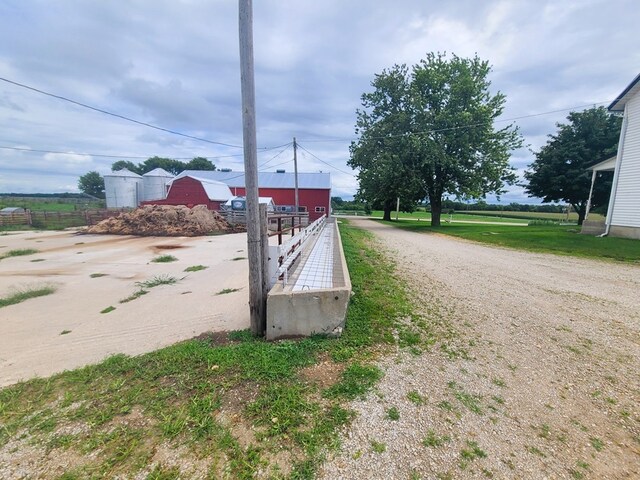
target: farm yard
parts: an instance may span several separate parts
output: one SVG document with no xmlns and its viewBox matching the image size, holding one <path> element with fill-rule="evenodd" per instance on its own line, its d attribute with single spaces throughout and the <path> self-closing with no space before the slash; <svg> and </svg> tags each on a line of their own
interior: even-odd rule
<svg viewBox="0 0 640 480">
<path fill-rule="evenodd" d="M 340 227 L 354 290 L 344 335 L 338 340 L 319 338 L 271 343 L 253 339 L 244 331 L 201 334 L 218 323 L 225 330 L 240 330 L 247 327 L 245 234 L 194 238 L 118 237 L 45 232 L 2 235 L 2 293 L 22 274 L 24 287 L 53 286 L 55 292 L 0 309 L 0 323 L 14 322 L 6 331 L 37 331 L 18 348 L 10 338 L 2 347 L 5 374 L 5 350 L 27 365 L 41 352 L 40 375 L 95 362 L 116 351 L 132 355 L 175 344 L 137 357 L 118 355 L 98 364 L 0 390 L 0 476 L 8 478 L 30 475 L 45 478 L 325 478 L 636 478 L 640 453 L 639 306 L 635 295 L 640 282 L 638 265 L 519 251 L 481 244 L 429 231 L 364 219 L 349 219 Z M 47 366 L 65 349 L 82 359 L 74 365 Z M 143 287 L 170 276 L 179 280 L 174 284 Z M 2 384 L 13 383 L 19 375 L 14 371 Z M 109 347 L 96 353 L 91 349 L 104 342 Z M 213 250 L 227 253 L 214 259 Z"/>
</svg>

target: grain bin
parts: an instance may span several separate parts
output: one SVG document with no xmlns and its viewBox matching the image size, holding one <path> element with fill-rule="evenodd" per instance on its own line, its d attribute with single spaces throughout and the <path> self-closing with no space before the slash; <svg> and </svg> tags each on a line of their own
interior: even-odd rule
<svg viewBox="0 0 640 480">
<path fill-rule="evenodd" d="M 161 200 L 166 199 L 169 182 L 173 179 L 173 175 L 161 168 L 157 168 L 142 175 L 143 191 L 143 195 L 142 200 L 148 201 L 153 200 Z"/>
<path fill-rule="evenodd" d="M 141 176 L 126 169 L 123 169 L 104 175 L 106 200 L 107 208 L 121 208 L 125 207 L 136 208 L 143 197 L 143 180 Z"/>
</svg>

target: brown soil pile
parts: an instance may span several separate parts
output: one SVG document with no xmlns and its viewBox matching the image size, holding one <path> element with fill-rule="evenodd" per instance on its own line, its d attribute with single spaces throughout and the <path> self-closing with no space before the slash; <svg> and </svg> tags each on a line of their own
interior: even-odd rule
<svg viewBox="0 0 640 480">
<path fill-rule="evenodd" d="M 123 213 L 115 217 L 106 219 L 87 229 L 87 233 L 151 236 L 200 236 L 212 233 L 231 232 L 232 230 L 226 220 L 218 213 L 207 209 L 205 205 L 198 205 L 192 208 L 184 206 L 158 205 L 146 205 L 131 212 Z"/>
</svg>

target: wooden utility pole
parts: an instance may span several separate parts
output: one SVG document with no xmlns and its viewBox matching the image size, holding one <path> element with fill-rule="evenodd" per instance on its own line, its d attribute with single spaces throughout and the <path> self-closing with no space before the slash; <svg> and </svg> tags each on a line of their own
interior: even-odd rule
<svg viewBox="0 0 640 480">
<path fill-rule="evenodd" d="M 293 137 L 293 141 L 294 163 L 294 177 L 295 187 L 294 191 L 295 197 L 295 214 L 299 213 L 299 202 L 298 183 L 298 179 L 297 156 L 297 144 L 296 139 L 297 138 Z"/>
<path fill-rule="evenodd" d="M 261 230 L 259 209 L 255 105 L 255 99 L 252 14 L 252 0 L 239 0 L 239 34 L 242 102 L 243 136 L 246 200 L 246 211 L 248 244 L 250 325 L 253 335 L 264 335 L 266 327 L 266 298 L 263 292 Z"/>
</svg>

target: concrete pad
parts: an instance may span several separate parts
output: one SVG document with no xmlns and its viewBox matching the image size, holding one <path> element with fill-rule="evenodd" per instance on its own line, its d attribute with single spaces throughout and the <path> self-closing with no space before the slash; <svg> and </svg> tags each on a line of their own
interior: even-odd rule
<svg viewBox="0 0 640 480">
<path fill-rule="evenodd" d="M 0 255 L 12 249 L 37 248 L 38 254 L 0 259 L 0 296 L 5 297 L 17 289 L 53 285 L 57 290 L 52 295 L 31 299 L 19 304 L 0 308 L 0 387 L 36 376 L 43 376 L 97 362 L 112 354 L 119 353 L 134 355 L 151 351 L 211 331 L 244 329 L 249 327 L 247 241 L 244 233 L 203 237 L 147 237 L 100 235 L 82 235 L 66 232 L 23 232 L 0 236 Z M 128 303 L 118 303 L 140 288 L 135 284 L 159 275 L 170 275 L 179 279 L 178 283 L 149 289 L 149 293 Z M 168 253 L 179 259 L 171 263 L 151 263 L 152 258 Z M 189 273 L 183 272 L 188 266 L 207 265 L 207 270 Z M 113 312 L 100 314 L 109 305 L 117 308 Z M 223 289 L 239 289 L 232 293 L 217 295 Z M 107 274 L 98 278 L 90 278 L 93 273 Z"/>
</svg>

